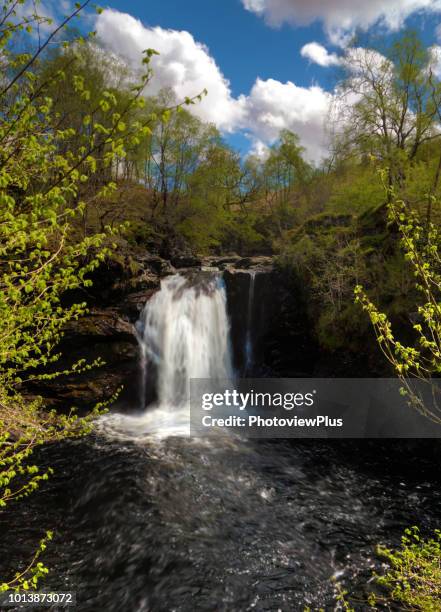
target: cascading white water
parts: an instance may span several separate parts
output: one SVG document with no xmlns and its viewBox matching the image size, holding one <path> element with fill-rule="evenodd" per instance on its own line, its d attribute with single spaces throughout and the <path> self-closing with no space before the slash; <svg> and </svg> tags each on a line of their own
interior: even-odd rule
<svg viewBox="0 0 441 612">
<path fill-rule="evenodd" d="M 157 393 L 160 405 L 169 408 L 182 406 L 187 401 L 189 380 L 195 378 L 225 379 L 231 377 L 232 369 L 225 287 L 220 276 L 201 276 L 191 280 L 178 274 L 164 279 L 161 284 L 161 290 L 147 302 L 137 326 L 140 337 L 142 354 L 155 363 L 158 372 Z"/>
<path fill-rule="evenodd" d="M 215 381 L 233 377 L 225 287 L 221 275 L 201 273 L 190 278 L 179 275 L 169 276 L 161 282 L 161 288 L 147 303 L 136 326 L 141 352 L 142 379 L 140 393 L 144 408 L 147 385 L 152 384 L 148 375 L 148 365 L 153 362 L 157 374 L 156 378 L 157 404 L 149 407 L 140 416 L 111 414 L 101 420 L 101 430 L 113 436 L 140 439 L 151 436 L 166 437 L 172 435 L 187 435 L 189 431 L 189 387 L 191 378 L 209 378 Z"/>
</svg>

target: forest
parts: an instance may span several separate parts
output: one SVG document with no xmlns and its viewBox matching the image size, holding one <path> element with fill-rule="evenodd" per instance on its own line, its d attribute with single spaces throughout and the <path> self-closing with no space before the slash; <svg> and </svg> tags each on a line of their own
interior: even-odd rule
<svg viewBox="0 0 441 612">
<path fill-rule="evenodd" d="M 278 273 L 300 287 L 310 335 L 318 350 L 337 363 L 334 376 L 399 376 L 406 388 L 412 376 L 431 385 L 441 372 L 441 262 L 440 258 L 441 132 L 441 83 L 435 68 L 436 59 L 414 30 L 398 33 L 388 47 L 351 45 L 343 51 L 335 73 L 336 95 L 327 120 L 328 153 L 321 162 L 309 161 L 299 136 L 285 128 L 261 156 L 236 151 L 216 127 L 199 119 L 194 111 L 208 93 L 196 90 L 192 98 L 179 99 L 170 88 L 151 96 L 157 50 L 147 48 L 139 59 L 139 71 L 104 49 L 95 34 L 84 34 L 85 25 L 77 21 L 90 2 L 80 3 L 62 23 L 52 23 L 35 9 L 24 13 L 21 0 L 2 0 L 0 7 L 0 359 L 0 510 L 5 513 L 28 504 L 52 478 L 53 468 L 38 459 L 42 447 L 82 443 L 118 396 L 118 389 L 86 411 L 53 409 L 36 390 L 40 383 L 50 387 L 61 376 L 86 377 L 104 362 L 100 357 L 64 365 L 59 347 L 67 328 L 87 314 L 91 306 L 83 295 L 116 269 L 137 270 L 145 253 L 170 261 L 198 261 L 208 257 L 271 258 Z M 379 591 L 367 594 L 362 604 L 335 579 L 333 584 L 336 609 L 386 609 L 395 602 L 401 609 L 440 610 L 441 587 L 439 530 L 423 536 L 409 524 L 401 545 L 378 548 L 387 569 L 379 581 Z M 43 588 L 48 575 L 44 553 L 53 535 L 50 525 L 39 525 L 41 539 L 27 548 L 27 558 L 13 558 L 16 567 L 0 574 L 0 592 L 19 592 Z M 439 427 L 441 412 L 428 410 L 413 396 L 415 408 Z M 347 356 L 362 354 L 351 371 Z M 150 608 L 126 608 L 164 610 L 153 598 Z"/>
<path fill-rule="evenodd" d="M 154 67 L 146 73 L 133 74 L 120 58 L 104 55 L 96 41 L 88 41 L 63 51 L 51 51 L 38 65 L 38 75 L 51 102 L 50 116 L 56 117 L 57 128 L 64 131 L 62 151 L 87 151 L 94 147 L 94 161 L 86 161 L 81 168 L 83 182 L 78 197 L 85 201 L 81 212 L 73 221 L 75 239 L 82 240 L 107 231 L 118 235 L 119 249 L 114 253 L 128 255 L 138 247 L 170 257 L 175 253 L 199 255 L 236 253 L 243 256 L 263 254 L 276 256 L 280 263 L 307 276 L 308 296 L 320 341 L 333 349 L 345 347 L 348 326 L 355 335 L 368 329 L 368 321 L 353 299 L 354 286 L 361 284 L 371 289 L 376 303 L 388 306 L 389 313 L 402 323 L 415 299 L 413 282 L 387 214 L 387 205 L 392 197 L 417 214 L 424 227 L 439 224 L 438 198 L 441 166 L 439 123 L 441 86 L 431 67 L 432 58 L 414 32 L 407 32 L 395 41 L 384 56 L 372 48 L 360 52 L 348 51 L 339 75 L 339 96 L 329 114 L 329 156 L 319 165 L 308 162 L 298 136 L 285 129 L 264 157 L 243 156 L 228 145 L 214 125 L 205 124 L 190 112 L 206 92 L 195 92 L 195 98 L 177 101 L 172 91 L 163 91 L 156 97 L 148 97 L 148 81 L 154 78 Z M 124 150 L 106 151 L 105 139 L 114 128 Z M 63 88 L 58 84 L 63 73 Z"/>
</svg>

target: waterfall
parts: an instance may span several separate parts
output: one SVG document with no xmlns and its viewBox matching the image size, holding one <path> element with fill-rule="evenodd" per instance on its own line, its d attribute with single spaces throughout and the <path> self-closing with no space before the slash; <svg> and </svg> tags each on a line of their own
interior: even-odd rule
<svg viewBox="0 0 441 612">
<path fill-rule="evenodd" d="M 253 328 L 253 310 L 254 302 L 255 284 L 256 272 L 251 270 L 250 275 L 248 301 L 247 322 L 247 326 L 245 344 L 245 375 L 251 374 L 254 363 L 253 344 L 252 332 Z"/>
<path fill-rule="evenodd" d="M 137 334 L 138 343 L 140 348 L 140 357 L 139 364 L 140 374 L 139 397 L 139 406 L 142 411 L 145 407 L 147 388 L 147 378 L 148 358 L 145 344 L 143 340 L 142 335 L 139 334 L 140 322 L 138 321 L 135 327 Z"/>
<path fill-rule="evenodd" d="M 162 280 L 160 290 L 146 303 L 136 327 L 140 351 L 141 382 L 139 392 L 141 399 L 142 414 L 132 414 L 111 413 L 101 418 L 99 428 L 106 434 L 122 439 L 139 440 L 177 436 L 186 436 L 190 434 L 189 392 L 190 378 L 209 378 L 213 380 L 231 379 L 233 373 L 225 288 L 222 276 L 211 273 L 198 273 L 188 277 L 177 274 Z M 155 385 L 157 401 L 146 409 L 146 395 L 150 385 Z"/>
<path fill-rule="evenodd" d="M 184 406 L 187 402 L 189 382 L 191 378 L 225 379 L 232 377 L 232 369 L 225 287 L 221 277 L 213 274 L 199 274 L 193 278 L 187 278 L 180 275 L 171 276 L 162 281 L 160 290 L 146 304 L 137 325 L 141 350 L 142 384 L 141 392 L 145 398 L 146 384 L 146 368 L 149 361 L 154 362 L 157 372 L 157 393 L 159 406 L 168 408 Z"/>
</svg>

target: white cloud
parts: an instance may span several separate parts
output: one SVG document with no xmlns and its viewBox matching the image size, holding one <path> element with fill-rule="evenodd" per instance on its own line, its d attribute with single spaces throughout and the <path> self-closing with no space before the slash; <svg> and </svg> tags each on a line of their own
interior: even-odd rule
<svg viewBox="0 0 441 612">
<path fill-rule="evenodd" d="M 263 12 L 265 8 L 265 0 L 242 0 L 244 7 L 248 10 L 259 14 Z"/>
<path fill-rule="evenodd" d="M 138 20 L 127 14 L 108 9 L 98 16 L 96 24 L 97 34 L 106 48 L 126 59 L 136 69 L 140 64 L 142 51 L 148 48 L 156 49 L 161 54 L 154 57 L 153 67 L 155 75 L 149 88 L 149 93 L 154 96 L 160 89 L 171 88 L 179 99 L 197 95 L 207 88 L 209 96 L 193 108 L 195 114 L 205 121 L 213 122 L 222 129 L 230 131 L 240 118 L 242 107 L 241 100 L 234 100 L 231 94 L 230 85 L 211 56 L 206 46 L 196 41 L 191 34 L 185 31 L 166 30 L 160 27 L 146 27 Z"/>
<path fill-rule="evenodd" d="M 307 25 L 317 20 L 322 21 L 329 36 L 335 42 L 345 42 L 358 26 L 365 30 L 378 23 L 392 30 L 396 30 L 401 26 L 408 16 L 417 11 L 441 12 L 441 0 L 327 0 L 241 0 L 244 8 L 257 14 L 263 15 L 270 25 L 277 26 L 285 22 L 291 23 L 295 25 Z"/>
<path fill-rule="evenodd" d="M 326 152 L 325 122 L 328 115 L 333 96 L 317 86 L 306 88 L 300 87 L 289 81 L 285 83 L 272 79 L 265 80 L 257 79 L 244 105 L 244 115 L 241 127 L 250 130 L 258 142 L 271 143 L 275 141 L 281 129 L 288 129 L 298 134 L 310 160 L 320 160 Z"/>
<path fill-rule="evenodd" d="M 316 42 L 312 42 L 303 46 L 301 50 L 301 55 L 308 59 L 312 62 L 324 67 L 328 67 L 333 65 L 337 65 L 341 63 L 340 58 L 334 53 L 329 53 L 325 47 L 320 44 Z"/>
<path fill-rule="evenodd" d="M 270 151 L 270 147 L 265 143 L 257 138 L 252 138 L 252 145 L 248 153 L 248 155 L 256 157 L 263 161 L 269 156 Z"/>
<path fill-rule="evenodd" d="M 437 78 L 441 79 L 441 46 L 437 45 L 433 45 L 429 50 L 431 56 L 430 67 L 433 73 Z"/>
<path fill-rule="evenodd" d="M 234 98 L 229 83 L 211 56 L 207 47 L 194 39 L 190 33 L 183 31 L 166 30 L 159 27 L 146 27 L 138 20 L 127 14 L 108 9 L 97 17 L 96 27 L 99 38 L 108 50 L 124 58 L 133 67 L 139 67 L 142 49 L 155 48 L 161 54 L 154 57 L 152 64 L 155 74 L 148 91 L 149 95 L 154 95 L 162 88 L 171 88 L 179 99 L 197 94 L 206 87 L 208 95 L 201 103 L 191 107 L 191 111 L 203 120 L 211 122 L 224 132 L 242 130 L 248 134 L 254 144 L 253 151 L 264 155 L 265 146 L 277 139 L 280 129 L 289 129 L 298 133 L 310 159 L 319 160 L 325 152 L 324 125 L 332 96 L 317 86 L 307 88 L 299 87 L 292 82 L 282 83 L 273 79 L 263 80 L 257 79 L 249 94 Z"/>
<path fill-rule="evenodd" d="M 392 79 L 393 63 L 382 54 L 374 49 L 359 47 L 351 47 L 346 49 L 345 55 L 342 59 L 342 63 L 347 69 L 355 75 L 358 73 L 364 73 L 368 71 L 372 71 L 379 78 L 381 74 L 385 78 Z"/>
<path fill-rule="evenodd" d="M 441 79 L 441 44 L 435 44 L 429 48 L 430 58 L 430 68 L 437 78 Z M 441 41 L 441 24 L 436 27 L 435 31 L 438 41 Z"/>
</svg>

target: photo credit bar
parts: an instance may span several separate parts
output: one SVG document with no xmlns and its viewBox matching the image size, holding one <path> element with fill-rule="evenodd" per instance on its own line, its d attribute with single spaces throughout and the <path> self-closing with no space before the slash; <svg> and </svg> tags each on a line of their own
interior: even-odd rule
<svg viewBox="0 0 441 612">
<path fill-rule="evenodd" d="M 263 379 L 227 379 L 223 380 L 191 379 L 190 388 L 190 435 L 196 437 L 216 435 L 229 435 L 232 431 L 251 438 L 441 438 L 441 427 L 426 415 L 441 414 L 441 384 L 436 381 L 429 385 L 420 381 L 403 382 L 397 378 L 375 378 L 351 379 L 347 378 Z"/>
</svg>

